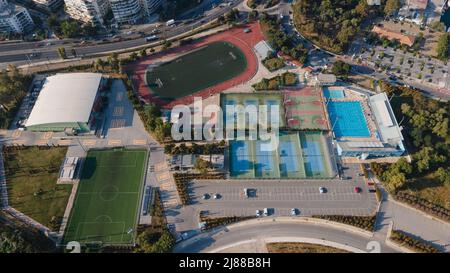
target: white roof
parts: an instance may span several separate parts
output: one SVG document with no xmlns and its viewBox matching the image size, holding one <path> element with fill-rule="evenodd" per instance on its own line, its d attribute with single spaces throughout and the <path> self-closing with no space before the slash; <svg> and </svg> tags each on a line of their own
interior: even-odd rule
<svg viewBox="0 0 450 273">
<path fill-rule="evenodd" d="M 44 84 L 30 115 L 25 126 L 30 126 L 55 123 L 82 122 L 88 122 L 96 96 L 101 81 L 102 75 L 97 73 L 71 73 L 67 74 L 59 74 L 49 77 L 45 80 Z"/>
<path fill-rule="evenodd" d="M 380 136 L 384 143 L 399 142 L 404 140 L 392 109 L 389 103 L 389 100 L 386 93 L 381 93 L 370 97 L 369 100 L 371 107 L 373 115 L 374 113 L 376 123 L 379 130 Z"/>
</svg>

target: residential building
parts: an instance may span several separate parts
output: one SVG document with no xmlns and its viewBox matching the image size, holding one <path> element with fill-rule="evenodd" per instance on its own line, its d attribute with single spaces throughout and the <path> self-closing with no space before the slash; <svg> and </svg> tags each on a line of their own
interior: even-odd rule
<svg viewBox="0 0 450 273">
<path fill-rule="evenodd" d="M 145 16 L 149 18 L 154 14 L 161 5 L 163 2 L 163 0 L 142 0 L 142 4 L 144 11 Z"/>
<path fill-rule="evenodd" d="M 32 30 L 34 26 L 33 20 L 32 19 L 26 8 L 16 5 L 7 2 L 7 0 L 0 0 L 0 32 L 9 33 L 23 33 Z"/>
<path fill-rule="evenodd" d="M 103 19 L 107 12 L 110 6 L 108 0 L 65 0 L 66 10 L 67 14 L 72 18 L 78 21 L 82 22 L 86 24 L 91 24 L 95 26 L 102 26 L 104 22 Z"/>
<path fill-rule="evenodd" d="M 144 16 L 143 7 L 141 0 L 109 0 L 114 17 L 118 25 L 129 24 L 135 24 L 141 22 Z"/>
<path fill-rule="evenodd" d="M 32 0 L 36 5 L 47 10 L 51 11 L 55 11 L 59 9 L 63 6 L 64 2 L 64 0 Z"/>
</svg>

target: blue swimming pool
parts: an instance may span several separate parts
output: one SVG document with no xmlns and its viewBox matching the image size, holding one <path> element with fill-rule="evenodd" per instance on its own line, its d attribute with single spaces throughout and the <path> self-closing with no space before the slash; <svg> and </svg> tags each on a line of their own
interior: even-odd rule
<svg viewBox="0 0 450 273">
<path fill-rule="evenodd" d="M 334 133 L 337 138 L 342 137 L 370 137 L 370 132 L 368 128 L 367 122 L 364 115 L 362 107 L 360 102 L 334 102 L 329 102 L 327 107 Z"/>
<path fill-rule="evenodd" d="M 327 99 L 340 99 L 345 97 L 344 91 L 341 89 L 331 89 L 327 87 L 324 87 L 323 90 L 324 97 Z"/>
</svg>

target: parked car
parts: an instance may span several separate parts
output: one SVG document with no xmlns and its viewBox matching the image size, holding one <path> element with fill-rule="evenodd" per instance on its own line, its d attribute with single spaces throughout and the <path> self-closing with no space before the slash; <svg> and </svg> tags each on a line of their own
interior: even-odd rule
<svg viewBox="0 0 450 273">
<path fill-rule="evenodd" d="M 354 187 L 354 192 L 357 193 L 361 193 L 362 189 L 359 187 Z"/>
<path fill-rule="evenodd" d="M 256 210 L 256 217 L 260 217 L 261 215 L 261 211 L 260 210 Z"/>
<path fill-rule="evenodd" d="M 290 212 L 291 216 L 295 216 L 298 215 L 298 209 L 296 208 L 292 208 Z"/>
<path fill-rule="evenodd" d="M 326 188 L 322 187 L 319 187 L 319 191 L 321 194 L 326 193 Z"/>
<path fill-rule="evenodd" d="M 218 193 L 214 194 L 213 198 L 216 199 L 220 199 L 221 197 L 222 196 Z"/>
<path fill-rule="evenodd" d="M 202 199 L 205 200 L 209 199 L 210 197 L 211 196 L 207 193 L 205 193 L 204 195 L 203 193 Z"/>
</svg>

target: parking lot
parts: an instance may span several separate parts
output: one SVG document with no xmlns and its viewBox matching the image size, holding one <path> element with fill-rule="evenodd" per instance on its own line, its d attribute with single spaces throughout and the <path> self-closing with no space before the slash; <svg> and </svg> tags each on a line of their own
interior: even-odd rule
<svg viewBox="0 0 450 273">
<path fill-rule="evenodd" d="M 371 215 L 376 209 L 377 204 L 375 193 L 369 191 L 369 187 L 363 177 L 358 175 L 359 171 L 359 165 L 349 165 L 344 167 L 344 175 L 348 179 L 318 180 L 237 180 L 215 181 L 197 181 L 190 183 L 192 206 L 197 212 L 207 211 L 209 216 L 252 216 L 256 214 L 256 210 L 262 210 L 269 207 L 270 215 L 282 216 L 291 215 L 291 209 L 296 208 L 299 215 L 305 216 L 330 214 L 353 215 Z M 325 193 L 320 193 L 319 187 L 325 188 Z M 244 189 L 248 189 L 248 197 L 246 197 Z M 359 188 L 360 192 L 355 192 L 355 188 Z"/>
<path fill-rule="evenodd" d="M 359 61 L 363 64 L 371 67 L 375 67 L 379 69 L 379 71 L 383 70 L 390 74 L 403 79 L 407 79 L 433 85 L 442 88 L 447 87 L 449 83 L 448 72 L 448 66 L 436 59 L 425 56 L 415 55 L 409 52 L 405 52 L 399 49 L 397 50 L 389 47 L 377 46 L 373 47 L 364 43 L 358 52 L 353 55 L 353 59 Z"/>
</svg>

